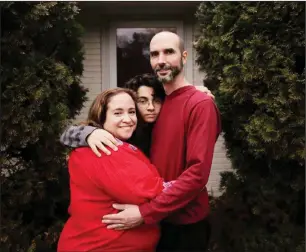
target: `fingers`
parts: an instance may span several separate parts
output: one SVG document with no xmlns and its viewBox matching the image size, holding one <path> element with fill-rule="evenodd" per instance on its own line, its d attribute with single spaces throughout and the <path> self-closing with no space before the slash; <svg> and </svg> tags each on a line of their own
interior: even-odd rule
<svg viewBox="0 0 306 252">
<path fill-rule="evenodd" d="M 106 138 L 105 139 L 103 143 L 108 146 L 115 151 L 119 150 L 117 149 L 119 148 L 115 145 L 119 143 L 115 140 L 115 143 L 110 140 Z"/>
<path fill-rule="evenodd" d="M 105 219 L 119 221 L 122 221 L 118 223 L 122 223 L 123 221 L 123 219 L 121 215 L 121 212 L 120 212 L 116 214 L 111 214 L 105 215 L 103 216 L 103 220 L 107 220 Z"/>
<path fill-rule="evenodd" d="M 210 90 L 205 87 L 204 86 L 205 90 L 202 91 L 212 98 L 215 99 L 215 97 Z"/>
<path fill-rule="evenodd" d="M 116 150 L 118 145 L 119 145 L 119 143 L 113 135 L 106 131 L 104 136 L 105 138 L 105 142 L 106 140 L 109 144 L 109 145 L 105 143 L 107 145 L 113 149 Z"/>
<path fill-rule="evenodd" d="M 101 154 L 100 153 L 96 147 L 97 146 L 93 144 L 89 144 L 89 146 L 91 149 L 95 154 L 96 155 L 99 157 L 101 157 Z"/>
<path fill-rule="evenodd" d="M 111 153 L 101 142 L 97 142 L 96 145 L 101 151 L 107 155 L 110 155 Z"/>
<path fill-rule="evenodd" d="M 207 87 L 203 86 L 195 86 L 196 89 L 200 91 L 205 93 L 212 98 L 215 99 L 215 97 L 212 93 Z"/>
<path fill-rule="evenodd" d="M 206 87 L 203 87 L 206 89 L 204 91 L 206 94 L 214 99 L 215 99 L 215 97 L 210 90 Z"/>
<path fill-rule="evenodd" d="M 102 223 L 107 224 L 112 224 L 110 225 L 117 224 L 123 225 L 123 221 L 120 219 L 104 219 L 103 218 Z"/>
<path fill-rule="evenodd" d="M 207 89 L 208 91 L 207 87 L 203 86 L 195 86 L 196 89 L 202 92 L 206 93 Z"/>
<path fill-rule="evenodd" d="M 211 92 L 209 93 L 207 94 L 214 99 L 215 99 L 215 97 Z"/>
<path fill-rule="evenodd" d="M 93 132 L 95 138 L 100 141 L 105 145 L 113 149 L 113 150 L 117 150 L 117 145 L 118 147 L 119 143 L 114 136 L 110 133 L 104 130 L 100 129 Z"/>
<path fill-rule="evenodd" d="M 126 227 L 122 224 L 111 224 L 113 225 L 108 225 L 107 228 L 108 229 L 123 230 L 129 229 L 130 228 Z"/>
<path fill-rule="evenodd" d="M 203 86 L 202 89 L 203 92 L 208 93 L 209 89 L 205 86 Z"/>
<path fill-rule="evenodd" d="M 123 204 L 116 204 L 116 203 L 112 205 L 113 207 L 114 208 L 118 210 L 123 210 L 127 209 L 129 205 Z"/>
<path fill-rule="evenodd" d="M 112 150 L 117 151 L 118 149 L 117 145 L 119 145 L 119 142 L 113 136 L 113 135 L 106 131 L 102 129 L 96 129 L 89 135 L 87 140 L 88 144 L 94 153 L 99 157 L 101 156 L 101 153 L 98 151 L 100 150 L 107 155 L 109 155 L 111 154 L 110 150 L 107 149 L 106 146 L 111 148 Z"/>
<path fill-rule="evenodd" d="M 109 155 L 112 153 L 99 141 L 91 141 L 89 145 L 89 146 L 95 154 L 99 157 L 101 157 L 101 153 L 98 151 L 100 150 L 107 155 Z"/>
<path fill-rule="evenodd" d="M 118 228 L 114 228 L 113 230 L 119 231 L 123 231 L 131 228 L 125 227 L 121 227 L 123 228 L 120 227 Z"/>
</svg>

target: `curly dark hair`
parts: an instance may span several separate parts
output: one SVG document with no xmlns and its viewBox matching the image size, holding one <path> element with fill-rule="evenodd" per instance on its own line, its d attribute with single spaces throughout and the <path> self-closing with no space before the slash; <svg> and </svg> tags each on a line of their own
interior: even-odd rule
<svg viewBox="0 0 306 252">
<path fill-rule="evenodd" d="M 154 123 L 148 123 L 150 124 L 144 122 L 142 117 L 139 115 L 139 111 L 137 109 L 138 113 L 138 125 L 133 135 L 129 140 L 130 143 L 136 146 L 143 151 L 146 156 L 149 157 L 150 153 L 151 139 L 152 131 Z M 125 83 L 124 87 L 134 91 L 136 93 L 140 86 L 145 86 L 153 88 L 155 97 L 161 99 L 163 102 L 166 96 L 162 83 L 158 81 L 155 75 L 147 73 L 146 74 L 138 75 L 131 79 Z"/>
<path fill-rule="evenodd" d="M 131 89 L 136 92 L 139 88 L 141 86 L 145 86 L 153 88 L 155 96 L 155 97 L 159 98 L 163 101 L 164 101 L 166 94 L 165 96 L 165 92 L 161 82 L 159 81 L 158 80 L 154 74 L 144 73 L 146 74 L 138 75 L 137 75 L 126 82 L 124 86 L 126 88 Z"/>
</svg>

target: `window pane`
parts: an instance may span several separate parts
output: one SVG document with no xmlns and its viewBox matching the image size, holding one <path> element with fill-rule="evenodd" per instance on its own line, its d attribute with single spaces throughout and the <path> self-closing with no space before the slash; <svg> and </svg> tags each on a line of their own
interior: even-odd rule
<svg viewBox="0 0 306 252">
<path fill-rule="evenodd" d="M 178 29 L 174 28 L 118 28 L 116 31 L 117 51 L 117 86 L 122 87 L 125 82 L 136 75 L 147 73 L 152 73 L 149 58 L 149 44 L 152 37 L 157 33 L 164 30 L 170 31 L 176 33 Z"/>
</svg>

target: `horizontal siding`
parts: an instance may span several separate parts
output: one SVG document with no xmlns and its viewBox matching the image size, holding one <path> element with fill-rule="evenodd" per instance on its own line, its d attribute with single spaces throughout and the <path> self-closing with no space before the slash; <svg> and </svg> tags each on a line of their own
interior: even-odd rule
<svg viewBox="0 0 306 252">
<path fill-rule="evenodd" d="M 229 159 L 227 158 L 226 154 L 226 150 L 224 144 L 224 139 L 222 135 L 220 135 L 214 149 L 214 154 L 211 171 L 209 179 L 207 186 L 207 189 L 211 195 L 215 196 L 219 196 L 221 193 L 219 189 L 220 182 L 221 178 L 220 174 L 225 171 L 227 171 L 231 170 L 231 163 Z"/>
<path fill-rule="evenodd" d="M 193 48 L 193 77 L 194 85 L 198 85 L 200 86 L 204 85 L 203 83 L 203 79 L 204 81 L 206 75 L 205 73 L 200 71 L 199 68 L 199 67 L 196 62 L 197 57 L 197 53 L 194 47 Z M 193 44 L 195 40 L 195 36 L 198 29 L 197 25 L 195 24 L 193 27 L 193 41 L 191 41 L 189 42 Z"/>
<path fill-rule="evenodd" d="M 87 117 L 88 111 L 90 106 L 92 102 L 95 98 L 102 90 L 102 68 L 101 61 L 102 63 L 101 56 L 101 43 L 100 28 L 97 24 L 96 26 L 86 27 L 82 40 L 84 47 L 84 57 L 83 64 L 84 68 L 83 75 L 81 79 L 83 86 L 88 89 L 87 97 L 88 101 L 84 103 L 84 106 L 80 114 L 76 119 L 76 122 L 84 121 Z"/>
<path fill-rule="evenodd" d="M 204 80 L 206 76 L 204 72 L 202 72 L 199 70 L 199 66 L 196 64 L 195 59 L 196 61 L 196 56 L 194 57 L 193 72 L 193 81 L 194 85 L 201 86 L 203 86 L 204 85 L 203 80 Z M 194 54 L 195 56 L 195 53 Z"/>
</svg>

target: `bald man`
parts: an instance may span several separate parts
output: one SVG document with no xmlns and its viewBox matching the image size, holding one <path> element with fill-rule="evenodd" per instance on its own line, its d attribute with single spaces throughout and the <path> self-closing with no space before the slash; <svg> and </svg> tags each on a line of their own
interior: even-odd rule
<svg viewBox="0 0 306 252">
<path fill-rule="evenodd" d="M 125 205 L 115 204 L 114 207 L 122 211 L 117 214 L 104 215 L 102 222 L 107 224 L 109 229 L 123 230 L 133 228 L 143 223 L 150 224 L 161 222 L 161 240 L 156 251 L 206 251 L 210 234 L 210 227 L 207 217 L 209 213 L 209 204 L 206 186 L 209 176 L 212 162 L 215 143 L 221 130 L 218 110 L 212 98 L 197 89 L 185 79 L 183 69 L 187 59 L 187 54 L 182 39 L 174 33 L 164 31 L 155 35 L 150 42 L 150 63 L 158 79 L 162 82 L 167 96 L 153 130 L 150 158 L 152 162 L 157 168 L 161 176 L 167 181 L 171 181 L 170 186 L 154 199 L 141 205 Z"/>
</svg>

